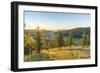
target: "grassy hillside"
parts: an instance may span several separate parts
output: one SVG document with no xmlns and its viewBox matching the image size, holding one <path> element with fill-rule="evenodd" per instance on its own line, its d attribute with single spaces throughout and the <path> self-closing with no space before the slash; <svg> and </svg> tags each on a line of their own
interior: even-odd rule
<svg viewBox="0 0 100 73">
<path fill-rule="evenodd" d="M 88 27 L 84 27 L 86 28 L 76 28 L 68 30 L 64 30 L 56 31 L 45 30 L 43 29 L 39 31 L 35 30 L 25 30 L 24 33 L 24 60 L 25 62 L 34 61 L 39 61 L 54 60 L 68 60 L 72 59 L 70 60 L 79 59 L 86 59 L 90 58 L 90 36 L 89 38 L 90 34 L 90 28 Z"/>
<path fill-rule="evenodd" d="M 35 51 L 32 52 L 32 55 L 29 55 L 25 56 L 24 61 L 28 62 L 26 61 L 30 62 L 28 61 L 49 61 L 53 60 L 51 61 L 56 60 L 70 60 L 83 59 L 89 59 L 90 57 L 90 49 L 88 48 L 82 49 L 81 46 L 72 46 L 73 49 L 71 49 L 68 47 L 62 47 L 62 48 L 61 52 L 60 50 L 57 49 L 59 48 L 55 48 L 46 50 L 41 50 L 41 54 L 40 55 L 36 55 Z"/>
</svg>

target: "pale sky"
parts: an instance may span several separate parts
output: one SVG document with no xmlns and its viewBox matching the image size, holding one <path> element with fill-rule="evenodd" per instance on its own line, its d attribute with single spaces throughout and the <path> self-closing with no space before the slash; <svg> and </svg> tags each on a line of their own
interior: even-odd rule
<svg viewBox="0 0 100 73">
<path fill-rule="evenodd" d="M 32 11 L 24 11 L 24 17 L 25 29 L 35 29 L 39 26 L 41 29 L 52 30 L 64 29 L 64 30 L 80 27 L 89 27 L 90 25 L 90 17 L 91 19 L 90 14 L 75 13 L 67 13 L 53 12 L 38 12 L 34 11 L 36 12 Z"/>
</svg>

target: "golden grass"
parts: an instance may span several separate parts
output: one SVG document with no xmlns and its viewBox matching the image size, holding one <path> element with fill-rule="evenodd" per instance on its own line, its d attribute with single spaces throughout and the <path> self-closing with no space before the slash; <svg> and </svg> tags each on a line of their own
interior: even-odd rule
<svg viewBox="0 0 100 73">
<path fill-rule="evenodd" d="M 81 48 L 81 46 L 72 46 L 72 48 L 66 47 L 62 47 L 62 49 L 60 50 L 57 48 L 51 48 L 46 50 L 42 49 L 44 50 L 41 50 L 41 55 L 49 56 L 47 57 L 51 60 L 64 60 L 77 59 L 86 59 L 90 58 L 90 52 L 89 48 L 85 49 L 86 48 Z M 36 54 L 34 50 L 32 53 L 32 55 L 35 55 Z M 29 56 L 25 56 L 26 60 L 28 57 Z M 82 50 L 83 49 L 85 50 Z"/>
</svg>

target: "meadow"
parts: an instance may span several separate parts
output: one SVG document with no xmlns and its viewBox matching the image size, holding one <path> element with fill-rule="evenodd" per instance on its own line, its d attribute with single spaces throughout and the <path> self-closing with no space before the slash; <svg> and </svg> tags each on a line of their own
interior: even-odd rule
<svg viewBox="0 0 100 73">
<path fill-rule="evenodd" d="M 33 50 L 31 55 L 26 55 L 24 59 L 26 60 L 23 60 L 27 62 L 28 61 L 45 61 L 58 60 L 71 60 L 84 59 L 89 59 L 90 57 L 90 49 L 88 48 L 83 49 L 85 48 L 81 48 L 81 46 L 72 46 L 71 50 L 69 47 L 62 47 L 61 50 L 58 50 L 58 48 L 52 48 L 45 50 L 41 50 L 41 53 L 40 54 L 36 54 L 35 50 L 34 52 Z"/>
</svg>

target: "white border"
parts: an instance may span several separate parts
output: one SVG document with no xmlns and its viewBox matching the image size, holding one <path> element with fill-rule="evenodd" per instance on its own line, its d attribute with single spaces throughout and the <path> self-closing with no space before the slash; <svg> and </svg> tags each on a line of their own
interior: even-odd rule
<svg viewBox="0 0 100 73">
<path fill-rule="evenodd" d="M 43 67 L 58 66 L 63 66 L 67 65 L 65 66 L 78 65 L 93 64 L 95 64 L 95 11 L 92 9 L 85 9 L 71 8 L 66 8 L 68 7 L 64 8 L 56 7 L 37 6 L 33 6 L 19 5 L 18 8 L 18 27 L 19 25 L 18 30 L 19 35 L 18 38 L 19 38 L 18 41 L 19 41 L 18 44 L 19 45 L 18 48 L 18 68 L 30 68 Z M 24 41 L 23 43 L 24 39 L 24 32 L 23 28 L 24 30 L 23 16 L 23 12 L 24 10 L 35 11 L 42 11 L 57 12 L 69 12 L 73 13 L 71 12 L 76 13 L 87 13 L 91 14 L 91 58 L 89 59 L 75 60 L 65 60 L 59 61 L 61 60 L 55 61 L 48 61 L 34 62 L 24 62 L 24 48 L 23 50 L 24 46 Z"/>
</svg>

